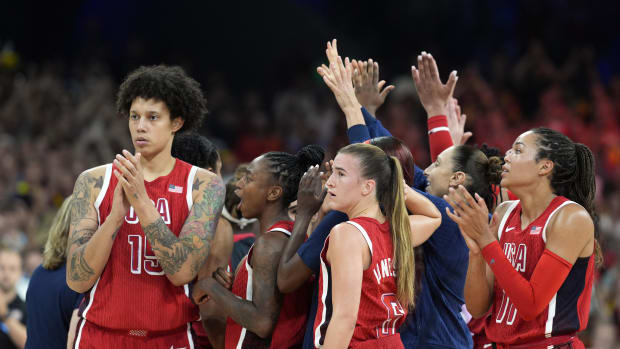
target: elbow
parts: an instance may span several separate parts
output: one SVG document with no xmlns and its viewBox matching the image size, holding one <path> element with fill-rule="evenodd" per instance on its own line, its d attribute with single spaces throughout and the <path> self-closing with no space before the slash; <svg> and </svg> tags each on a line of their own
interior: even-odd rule
<svg viewBox="0 0 620 349">
<path fill-rule="evenodd" d="M 194 276 L 184 275 L 183 275 L 179 273 L 175 273 L 177 274 L 169 275 L 168 277 L 169 281 L 175 286 L 180 287 L 190 283 L 194 278 Z"/>
<path fill-rule="evenodd" d="M 73 281 L 72 282 L 68 276 L 67 279 L 67 284 L 69 288 L 77 293 L 85 293 L 91 288 L 89 287 L 84 285 L 84 283 L 77 282 Z"/>
<path fill-rule="evenodd" d="M 440 226 L 442 222 L 442 218 L 440 214 L 438 217 L 431 218 L 433 219 L 433 225 L 435 231 Z"/>
<path fill-rule="evenodd" d="M 282 273 L 278 270 L 277 280 L 277 284 L 278 288 L 281 293 L 286 294 L 293 292 L 296 288 L 289 279 L 286 274 L 287 273 Z"/>
<path fill-rule="evenodd" d="M 261 319 L 257 324 L 257 326 L 253 329 L 251 331 L 261 338 L 264 339 L 270 338 L 275 328 L 276 322 L 270 319 Z"/>
</svg>

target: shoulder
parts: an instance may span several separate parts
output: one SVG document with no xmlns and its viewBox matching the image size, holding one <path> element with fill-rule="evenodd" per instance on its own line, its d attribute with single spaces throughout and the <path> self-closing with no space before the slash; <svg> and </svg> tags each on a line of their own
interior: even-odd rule
<svg viewBox="0 0 620 349">
<path fill-rule="evenodd" d="M 507 200 L 498 205 L 495 210 L 494 213 L 496 213 L 500 219 L 504 216 L 510 207 L 514 205 L 519 201 L 517 200 Z"/>
<path fill-rule="evenodd" d="M 329 236 L 330 242 L 330 247 L 339 246 L 343 248 L 352 249 L 357 248 L 362 246 L 366 243 L 360 231 L 354 226 L 346 222 L 343 222 L 333 227 L 331 231 Z"/>
<path fill-rule="evenodd" d="M 84 171 L 79 175 L 75 183 L 74 193 L 82 193 L 86 194 L 90 196 L 97 195 L 102 188 L 104 183 L 104 181 L 109 163 L 104 165 L 98 166 Z"/>
<path fill-rule="evenodd" d="M 562 233 L 563 238 L 590 241 L 594 236 L 594 224 L 592 218 L 585 208 L 578 204 L 573 202 L 559 208 L 556 214 L 552 216 L 549 222 L 548 237 L 549 234 L 557 231 Z"/>
<path fill-rule="evenodd" d="M 268 253 L 275 252 L 281 252 L 288 239 L 285 235 L 279 232 L 266 232 L 259 235 L 255 240 L 253 249 L 255 254 L 263 253 L 264 252 Z"/>
<path fill-rule="evenodd" d="M 199 193 L 210 193 L 209 198 L 223 201 L 225 193 L 225 186 L 221 178 L 215 174 L 207 170 L 198 167 L 192 184 L 192 190 L 195 196 Z"/>
<path fill-rule="evenodd" d="M 194 184 L 198 183 L 201 188 L 219 187 L 224 188 L 224 185 L 222 179 L 214 173 L 202 168 L 197 167 L 196 173 L 194 179 Z"/>
</svg>

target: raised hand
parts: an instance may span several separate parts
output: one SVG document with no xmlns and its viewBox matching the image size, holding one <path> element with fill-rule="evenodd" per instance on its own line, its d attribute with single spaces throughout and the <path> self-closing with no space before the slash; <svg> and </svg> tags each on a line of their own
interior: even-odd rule
<svg viewBox="0 0 620 349">
<path fill-rule="evenodd" d="M 464 129 L 467 117 L 466 114 L 461 114 L 461 109 L 456 98 L 451 98 L 448 104 L 447 122 L 450 134 L 454 145 L 464 145 L 467 141 L 473 134 L 472 132 L 464 132 Z"/>
<path fill-rule="evenodd" d="M 319 166 L 316 165 L 311 167 L 303 176 L 300 181 L 297 197 L 298 204 L 297 209 L 298 215 L 303 214 L 314 215 L 320 208 L 327 193 L 326 189 L 322 183 L 321 177 L 323 172 L 319 172 Z"/>
<path fill-rule="evenodd" d="M 422 52 L 418 57 L 418 67 L 412 66 L 412 75 L 419 98 L 429 117 L 437 115 L 447 115 L 448 104 L 451 100 L 456 83 L 458 79 L 456 71 L 452 71 L 446 84 L 443 84 L 440 79 L 438 69 L 434 58 L 426 52 Z"/>
<path fill-rule="evenodd" d="M 371 59 L 367 61 L 359 61 L 353 60 L 352 65 L 354 69 L 353 80 L 354 80 L 355 94 L 360 104 L 366 108 L 372 115 L 376 115 L 376 110 L 384 103 L 387 96 L 396 86 L 391 85 L 384 87 L 386 83 L 384 80 L 379 81 L 379 65 Z"/>
<path fill-rule="evenodd" d="M 352 82 L 353 68 L 348 58 L 344 60 L 338 55 L 336 38 L 332 42 L 327 42 L 326 55 L 329 61 L 329 68 L 324 64 L 316 70 L 321 76 L 326 84 L 334 94 L 339 105 L 345 114 L 350 111 L 360 110 L 361 106 L 356 97 Z"/>
<path fill-rule="evenodd" d="M 142 166 L 140 162 L 141 154 L 137 152 L 135 156 L 126 150 L 123 150 L 123 155 L 117 154 L 114 163 L 118 170 L 115 170 L 114 173 L 118 180 L 120 185 L 122 185 L 126 198 L 131 205 L 135 208 L 139 200 L 143 200 L 150 201 L 145 187 Z"/>
</svg>

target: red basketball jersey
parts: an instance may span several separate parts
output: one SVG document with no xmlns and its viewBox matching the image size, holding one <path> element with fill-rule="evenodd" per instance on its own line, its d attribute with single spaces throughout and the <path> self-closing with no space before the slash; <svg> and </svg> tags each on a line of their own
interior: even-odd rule
<svg viewBox="0 0 620 349">
<path fill-rule="evenodd" d="M 147 333 L 153 331 L 166 331 L 187 325 L 189 333 L 189 323 L 199 319 L 199 310 L 190 299 L 188 285 L 174 286 L 165 275 L 143 231 L 134 210 L 131 207 L 116 237 L 107 263 L 101 275 L 90 291 L 87 292 L 80 308 L 80 317 L 103 328 L 127 330 L 134 334 Z M 146 191 L 162 217 L 164 222 L 176 236 L 178 236 L 193 204 L 192 193 L 192 185 L 197 168 L 177 159 L 174 168 L 168 175 L 160 177 L 150 182 L 145 181 Z M 103 224 L 111 211 L 114 191 L 118 181 L 113 174 L 113 165 L 108 163 L 102 190 L 95 203 L 98 214 L 99 224 Z"/>
<path fill-rule="evenodd" d="M 263 339 L 235 322 L 229 317 L 227 320 L 225 349 L 255 348 L 267 348 L 280 349 L 297 347 L 301 345 L 303 339 L 308 312 L 310 305 L 312 286 L 304 285 L 295 291 L 285 295 L 275 329 L 272 334 L 271 338 Z M 253 285 L 251 260 L 253 245 L 247 254 L 238 265 L 232 288 L 232 293 L 243 299 L 252 300 Z M 267 232 L 280 232 L 289 236 L 295 222 L 289 221 L 279 221 L 269 228 Z"/>
<path fill-rule="evenodd" d="M 367 217 L 358 217 L 346 222 L 358 229 L 368 244 L 371 254 L 371 263 L 368 269 L 363 272 L 360 303 L 355 327 L 350 345 L 397 334 L 397 330 L 406 318 L 407 310 L 402 307 L 397 297 L 397 282 L 392 260 L 393 256 L 393 248 L 389 222 L 381 224 L 374 219 Z M 319 294 L 318 307 L 314 327 L 315 347 L 320 348 L 324 343 L 325 337 L 332 313 L 331 288 L 331 268 L 326 258 L 329 245 L 329 235 L 321 253 L 321 273 L 319 279 Z"/>
<path fill-rule="evenodd" d="M 577 259 L 566 279 L 545 310 L 532 321 L 525 321 L 520 317 L 517 309 L 496 280 L 494 286 L 494 298 L 490 315 L 486 320 L 486 335 L 491 341 L 506 344 L 525 343 L 560 335 L 567 335 L 583 330 L 587 326 L 593 280 L 594 260 L 593 256 Z M 573 202 L 564 197 L 559 196 L 554 199 L 540 216 L 533 221 L 522 231 L 521 226 L 521 213 L 522 209 L 519 200 L 511 203 L 500 224 L 498 232 L 500 245 L 503 249 L 507 257 L 514 267 L 525 279 L 529 280 L 546 247 L 546 232 L 549 221 L 560 208 Z"/>
</svg>

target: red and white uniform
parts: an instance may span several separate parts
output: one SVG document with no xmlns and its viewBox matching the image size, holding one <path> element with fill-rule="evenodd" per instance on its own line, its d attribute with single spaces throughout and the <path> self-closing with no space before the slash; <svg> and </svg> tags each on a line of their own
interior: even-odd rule
<svg viewBox="0 0 620 349">
<path fill-rule="evenodd" d="M 93 343 L 104 339 L 91 338 L 93 331 L 99 330 L 133 338 L 151 338 L 164 336 L 176 336 L 189 342 L 187 348 L 193 348 L 190 327 L 191 322 L 199 319 L 198 307 L 190 300 L 188 285 L 174 286 L 165 275 L 143 231 L 135 211 L 131 208 L 117 234 L 107 263 L 101 275 L 90 291 L 86 293 L 79 312 L 81 318 L 76 339 L 76 348 L 93 347 Z M 146 191 L 172 233 L 178 236 L 193 204 L 192 186 L 197 168 L 177 159 L 174 168 L 168 175 L 159 177 L 151 182 L 145 181 Z M 95 203 L 100 225 L 104 223 L 111 210 L 115 188 L 118 181 L 113 174 L 113 164 L 107 164 L 102 190 Z M 184 346 L 174 343 L 169 343 L 167 349 L 172 345 L 176 348 Z M 105 347 L 111 347 L 107 342 Z"/>
<path fill-rule="evenodd" d="M 229 317 L 227 321 L 225 345 L 226 349 L 255 348 L 269 348 L 280 349 L 296 347 L 301 345 L 303 339 L 308 312 L 310 305 L 312 286 L 302 286 L 295 291 L 285 295 L 277 322 L 271 338 L 263 339 L 235 322 Z M 232 288 L 232 293 L 243 299 L 252 301 L 253 283 L 253 270 L 251 264 L 253 245 L 247 255 L 239 263 Z M 281 232 L 290 237 L 294 222 L 290 221 L 280 221 L 268 228 L 267 233 Z"/>
<path fill-rule="evenodd" d="M 397 296 L 397 281 L 393 265 L 393 248 L 389 222 L 381 224 L 376 220 L 368 217 L 358 217 L 346 222 L 359 230 L 369 247 L 371 254 L 371 262 L 369 268 L 363 272 L 360 303 L 355 327 L 350 344 L 351 347 L 377 347 L 394 348 L 403 346 L 397 331 L 406 318 L 407 311 L 399 302 Z M 329 235 L 321 253 L 321 274 L 319 280 L 319 299 L 317 313 L 314 326 L 315 347 L 319 348 L 323 345 L 333 309 L 331 295 L 331 267 L 326 258 L 329 245 Z"/>
<path fill-rule="evenodd" d="M 578 258 L 560 288 L 551 300 L 547 308 L 532 321 L 522 320 L 517 309 L 496 280 L 494 286 L 494 298 L 491 310 L 491 314 L 486 320 L 486 335 L 493 342 L 512 344 L 521 344 L 541 341 L 551 337 L 567 336 L 569 338 L 587 326 L 594 271 L 594 255 L 583 258 Z M 562 207 L 571 203 L 567 198 L 559 196 L 554 199 L 541 215 L 533 221 L 522 231 L 521 226 L 521 213 L 522 209 L 519 201 L 513 202 L 509 207 L 500 224 L 498 232 L 500 245 L 503 249 L 505 254 L 514 267 L 526 280 L 530 280 L 533 272 L 546 247 L 546 237 L 547 225 L 555 213 Z M 572 344 L 576 348 L 584 346 L 576 346 Z"/>
</svg>

